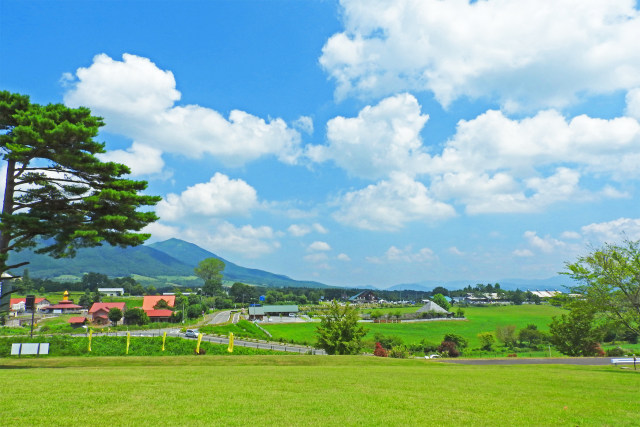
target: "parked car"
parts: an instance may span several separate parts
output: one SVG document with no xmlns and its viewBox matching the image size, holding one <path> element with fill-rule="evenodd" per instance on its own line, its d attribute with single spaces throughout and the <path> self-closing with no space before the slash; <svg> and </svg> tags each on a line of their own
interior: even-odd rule
<svg viewBox="0 0 640 427">
<path fill-rule="evenodd" d="M 199 333 L 198 329 L 187 329 L 185 333 L 185 337 L 192 338 L 197 338 Z"/>
<path fill-rule="evenodd" d="M 291 317 L 296 317 L 296 314 L 294 313 L 289 313 L 288 316 Z"/>
</svg>

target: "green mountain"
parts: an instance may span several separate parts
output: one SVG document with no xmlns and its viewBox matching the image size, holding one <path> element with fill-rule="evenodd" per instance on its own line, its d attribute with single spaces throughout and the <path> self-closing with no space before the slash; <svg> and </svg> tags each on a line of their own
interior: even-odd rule
<svg viewBox="0 0 640 427">
<path fill-rule="evenodd" d="M 321 283 L 309 281 L 298 281 L 285 276 L 261 270 L 245 268 L 224 259 L 191 243 L 178 239 L 169 240 L 148 245 L 125 248 L 107 246 L 79 249 L 75 258 L 54 259 L 50 257 L 36 254 L 29 249 L 11 255 L 9 263 L 30 262 L 26 267 L 33 278 L 75 277 L 79 280 L 85 273 L 92 272 L 105 274 L 111 277 L 140 276 L 161 282 L 181 284 L 193 282 L 194 268 L 203 259 L 213 257 L 223 260 L 226 266 L 223 275 L 225 280 L 274 287 L 329 287 Z"/>
<path fill-rule="evenodd" d="M 192 270 L 198 263 L 204 259 L 213 257 L 222 260 L 225 264 L 225 269 L 223 273 L 225 279 L 231 281 L 237 281 L 245 283 L 277 287 L 305 287 L 324 288 L 329 286 L 318 282 L 308 281 L 300 281 L 289 278 L 288 276 L 271 273 L 263 270 L 246 268 L 238 265 L 201 248 L 194 244 L 178 239 L 173 238 L 168 240 L 151 244 L 147 246 L 160 251 L 190 266 Z"/>
</svg>

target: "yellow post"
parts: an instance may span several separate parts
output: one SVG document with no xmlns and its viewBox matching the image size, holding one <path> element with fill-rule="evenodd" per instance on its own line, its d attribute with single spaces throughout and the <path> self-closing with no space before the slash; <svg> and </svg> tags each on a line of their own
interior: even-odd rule
<svg viewBox="0 0 640 427">
<path fill-rule="evenodd" d="M 126 350 L 126 352 L 127 356 L 129 352 L 130 340 L 130 334 L 131 333 L 127 332 Z"/>
<path fill-rule="evenodd" d="M 162 346 L 162 350 L 164 353 L 165 349 L 166 334 L 166 330 L 163 334 Z"/>
<path fill-rule="evenodd" d="M 198 336 L 196 351 L 196 354 L 199 354 L 200 352 L 200 346 L 202 338 L 202 333 L 199 333 Z"/>
<path fill-rule="evenodd" d="M 229 341 L 228 352 L 232 353 L 233 352 L 234 342 L 234 336 L 233 332 L 230 332 L 229 337 Z"/>
<path fill-rule="evenodd" d="M 88 350 L 89 352 L 93 351 L 91 349 L 92 333 L 92 329 L 89 329 L 88 339 L 89 337 L 88 346 Z"/>
</svg>

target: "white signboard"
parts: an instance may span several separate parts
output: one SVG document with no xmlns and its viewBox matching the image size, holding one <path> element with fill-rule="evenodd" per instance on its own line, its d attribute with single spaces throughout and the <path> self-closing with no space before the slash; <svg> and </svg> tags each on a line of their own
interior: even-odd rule
<svg viewBox="0 0 640 427">
<path fill-rule="evenodd" d="M 24 343 L 22 344 L 21 353 L 23 355 L 37 355 L 38 353 L 39 343 Z"/>
<path fill-rule="evenodd" d="M 11 355 L 20 355 L 21 344 L 19 343 L 14 343 L 12 344 Z"/>
</svg>

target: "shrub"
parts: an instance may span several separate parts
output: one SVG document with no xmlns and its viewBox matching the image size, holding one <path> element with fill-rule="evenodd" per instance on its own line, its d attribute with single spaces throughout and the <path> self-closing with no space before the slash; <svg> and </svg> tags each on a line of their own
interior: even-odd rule
<svg viewBox="0 0 640 427">
<path fill-rule="evenodd" d="M 515 353 L 510 353 L 512 354 L 508 354 L 507 357 L 517 357 L 517 354 Z"/>
<path fill-rule="evenodd" d="M 420 344 L 425 354 L 427 353 L 431 353 L 437 351 L 439 344 L 428 341 L 426 338 L 421 340 Z"/>
<path fill-rule="evenodd" d="M 492 333 L 490 332 L 484 332 L 477 335 L 482 345 L 481 344 L 481 349 L 489 351 L 492 349 L 492 345 L 494 344 L 495 339 Z"/>
<path fill-rule="evenodd" d="M 515 335 L 516 325 L 507 325 L 505 326 L 498 326 L 496 329 L 496 338 L 507 346 L 511 347 L 515 345 L 516 339 L 516 333 Z"/>
<path fill-rule="evenodd" d="M 456 312 L 456 317 L 459 318 L 463 318 L 465 313 L 461 308 L 458 308 Z"/>
<path fill-rule="evenodd" d="M 374 356 L 383 357 L 388 357 L 388 351 L 382 347 L 382 345 L 378 342 L 376 342 L 374 352 Z"/>
<path fill-rule="evenodd" d="M 629 351 L 622 348 L 618 346 L 619 347 L 612 348 L 607 350 L 606 352 L 606 356 L 611 357 L 617 357 L 626 355 Z"/>
<path fill-rule="evenodd" d="M 394 346 L 388 353 L 389 357 L 396 358 L 400 358 L 404 359 L 409 357 L 409 353 L 406 347 L 402 345 L 398 346 Z"/>
<path fill-rule="evenodd" d="M 605 356 L 605 352 L 602 348 L 600 344 L 601 343 L 594 342 L 596 343 L 593 343 L 591 347 L 590 347 L 587 355 L 599 357 L 603 357 Z"/>
<path fill-rule="evenodd" d="M 395 336 L 385 336 L 379 332 L 374 335 L 374 340 L 382 345 L 382 347 L 388 350 L 394 347 L 401 346 L 404 344 L 402 338 Z"/>
<path fill-rule="evenodd" d="M 443 341 L 455 342 L 457 348 L 461 350 L 462 350 L 468 346 L 468 340 L 463 337 L 459 335 L 451 333 L 447 333 L 444 337 Z"/>
<path fill-rule="evenodd" d="M 452 357 L 452 358 L 459 357 L 460 353 L 458 349 L 457 348 L 456 343 L 451 341 L 443 341 L 439 347 L 438 347 L 437 351 L 445 356 Z"/>
</svg>

